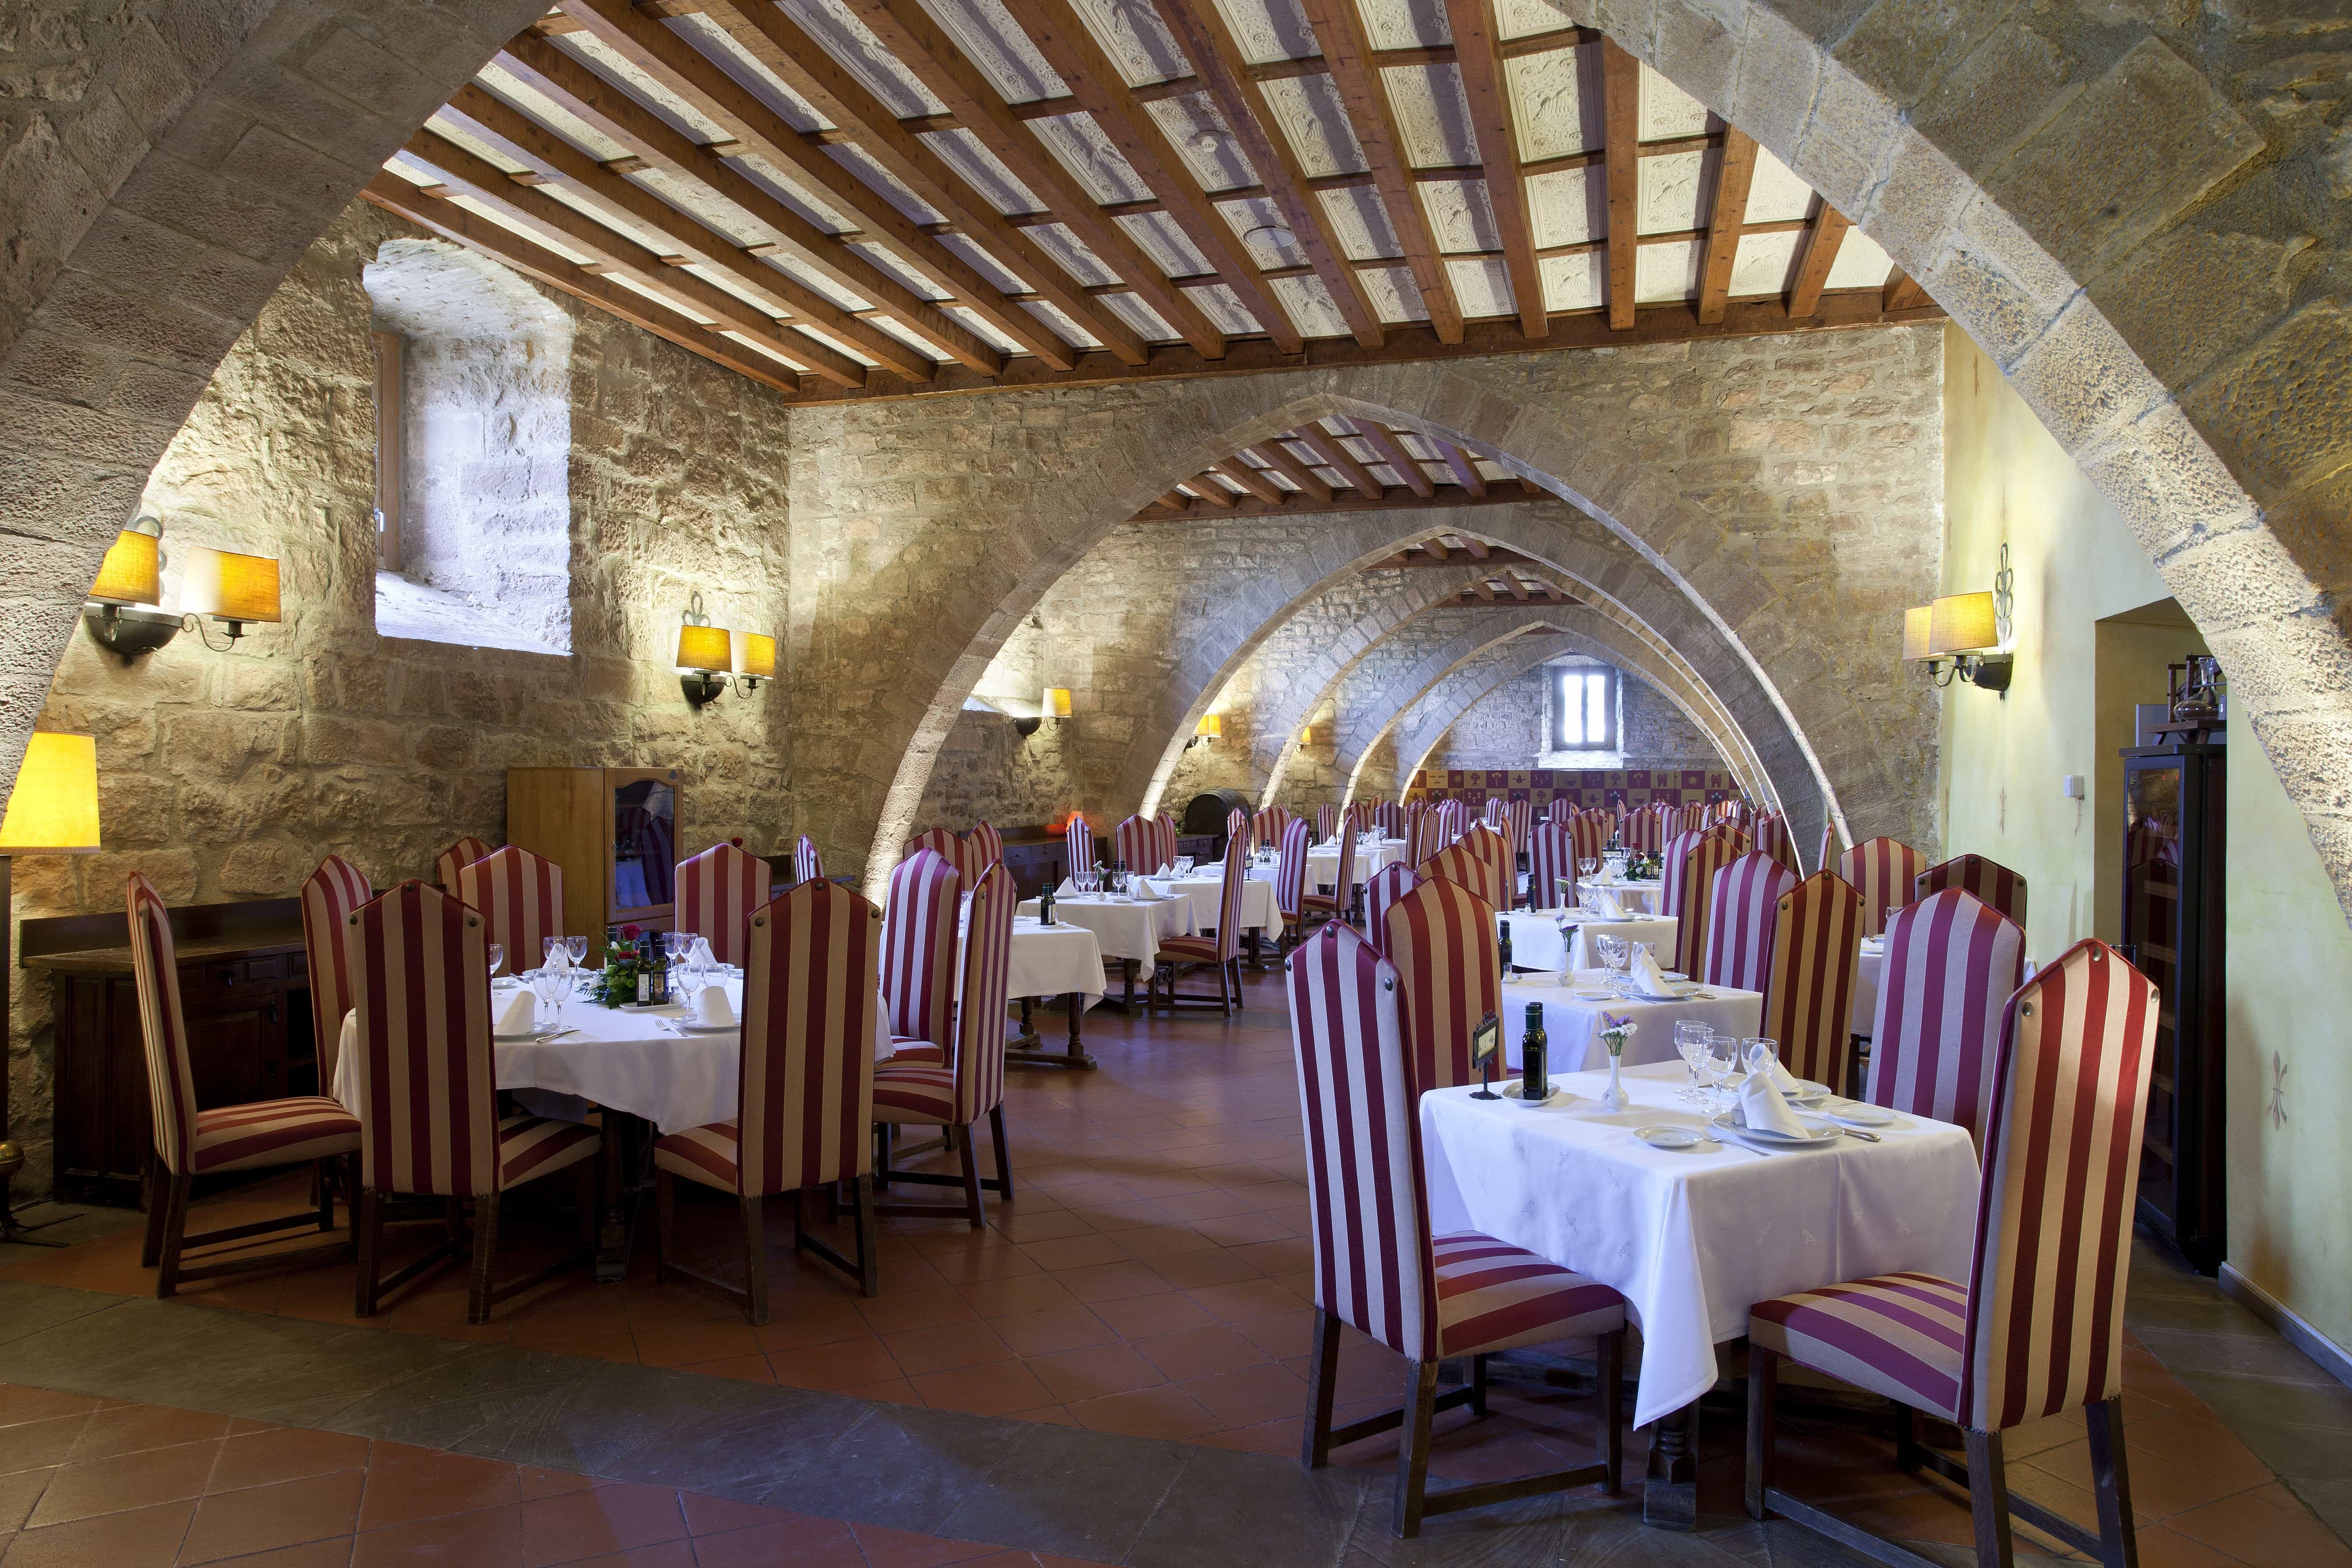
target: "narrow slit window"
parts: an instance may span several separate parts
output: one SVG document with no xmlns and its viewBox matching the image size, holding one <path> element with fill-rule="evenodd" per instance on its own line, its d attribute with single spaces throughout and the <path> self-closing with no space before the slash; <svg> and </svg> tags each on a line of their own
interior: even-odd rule
<svg viewBox="0 0 2352 1568">
<path fill-rule="evenodd" d="M 1556 751 L 1614 751 L 1618 749 L 1618 672 L 1605 667 L 1569 666 L 1559 668 L 1555 696 L 1552 748 Z"/>
</svg>

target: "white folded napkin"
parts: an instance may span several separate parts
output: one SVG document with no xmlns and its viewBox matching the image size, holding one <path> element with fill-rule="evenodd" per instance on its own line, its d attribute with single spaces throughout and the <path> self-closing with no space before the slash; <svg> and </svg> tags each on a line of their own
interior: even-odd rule
<svg viewBox="0 0 2352 1568">
<path fill-rule="evenodd" d="M 1755 1047 L 1747 1064 L 1751 1075 L 1767 1076 L 1784 1097 L 1794 1098 L 1801 1092 L 1799 1083 L 1780 1060 L 1776 1048 L 1765 1046 Z"/>
<path fill-rule="evenodd" d="M 697 995 L 695 1006 L 696 1022 L 709 1026 L 733 1026 L 737 1021 L 730 1001 L 724 988 L 718 985 L 708 985 Z"/>
<path fill-rule="evenodd" d="M 1075 882 L 1066 877 L 1055 890 L 1055 896 L 1057 901 L 1065 900 L 1079 896 Z"/>
<path fill-rule="evenodd" d="M 498 1014 L 494 1026 L 494 1034 L 501 1036 L 520 1036 L 531 1032 L 534 1026 L 536 998 L 527 988 L 510 996 Z"/>
<path fill-rule="evenodd" d="M 1636 956 L 1631 967 L 1631 977 L 1644 996 L 1659 999 L 1672 999 L 1677 994 L 1653 954 L 1643 952 Z"/>
<path fill-rule="evenodd" d="M 718 961 L 707 937 L 697 936 L 691 949 L 691 957 L 693 962 L 705 965 L 715 966 Z"/>
<path fill-rule="evenodd" d="M 1766 1073 L 1750 1073 L 1744 1080 L 1738 1094 L 1744 1125 L 1750 1129 L 1765 1131 L 1792 1138 L 1808 1136 L 1805 1127 L 1791 1111 L 1781 1091 Z"/>
<path fill-rule="evenodd" d="M 1172 882 L 1165 879 L 1156 880 L 1147 878 L 1144 884 L 1157 900 L 1165 900 L 1174 896 Z"/>
<path fill-rule="evenodd" d="M 1164 863 L 1157 868 L 1156 875 L 1162 878 L 1170 877 L 1174 869 L 1172 862 Z"/>
<path fill-rule="evenodd" d="M 1623 907 L 1613 895 L 1605 891 L 1595 891 L 1591 896 L 1591 900 L 1604 920 L 1612 921 L 1622 921 L 1625 917 Z"/>
</svg>

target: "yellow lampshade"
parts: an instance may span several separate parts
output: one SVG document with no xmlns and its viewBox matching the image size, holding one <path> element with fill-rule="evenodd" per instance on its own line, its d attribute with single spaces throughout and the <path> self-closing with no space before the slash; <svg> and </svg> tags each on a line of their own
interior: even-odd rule
<svg viewBox="0 0 2352 1568">
<path fill-rule="evenodd" d="M 1298 731 L 1297 740 L 1299 746 L 1311 745 L 1313 733 L 1311 726 L 1305 726 Z"/>
<path fill-rule="evenodd" d="M 182 587 L 182 610 L 232 621 L 274 623 L 280 620 L 279 564 L 277 559 L 195 546 L 184 552 L 187 559 Z"/>
<path fill-rule="evenodd" d="M 1041 704 L 1041 717 L 1059 719 L 1070 717 L 1072 711 L 1070 689 L 1049 687 L 1045 689 Z"/>
<path fill-rule="evenodd" d="M 688 624 L 680 626 L 675 664 L 678 669 L 726 674 L 732 670 L 731 635 L 726 628 Z"/>
<path fill-rule="evenodd" d="M 0 826 L 0 854 L 94 852 L 100 847 L 95 742 L 90 736 L 42 732 L 31 736 Z"/>
<path fill-rule="evenodd" d="M 1905 611 L 1903 658 L 1906 661 L 1916 661 L 1930 658 L 1932 606 L 1916 606 Z"/>
<path fill-rule="evenodd" d="M 1993 648 L 1999 643 L 1993 595 L 1990 591 L 1937 597 L 1933 603 L 1928 642 L 1929 653 L 1939 656 Z"/>
<path fill-rule="evenodd" d="M 1199 721 L 1195 731 L 1196 735 L 1213 739 L 1222 737 L 1222 717 L 1214 713 L 1205 715 Z"/>
<path fill-rule="evenodd" d="M 160 539 L 152 534 L 125 529 L 107 552 L 88 598 L 112 604 L 157 605 L 161 600 Z"/>
<path fill-rule="evenodd" d="M 771 637 L 755 633 L 742 634 L 741 674 L 761 679 L 773 679 L 775 673 L 775 640 Z"/>
</svg>

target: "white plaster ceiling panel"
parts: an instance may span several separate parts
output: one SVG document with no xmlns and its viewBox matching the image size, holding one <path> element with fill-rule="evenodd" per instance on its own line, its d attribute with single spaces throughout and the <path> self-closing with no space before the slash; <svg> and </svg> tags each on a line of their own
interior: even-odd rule
<svg viewBox="0 0 2352 1568">
<path fill-rule="evenodd" d="M 1811 214 L 1814 199 L 1813 190 L 1768 151 L 1759 148 L 1744 220 L 1750 225 L 1807 218 Z"/>
<path fill-rule="evenodd" d="M 1543 283 L 1547 311 L 1596 309 L 1604 303 L 1605 253 L 1596 251 L 1545 258 L 1538 262 Z"/>
<path fill-rule="evenodd" d="M 1248 62 L 1260 63 L 1312 56 L 1319 52 L 1314 35 L 1296 0 L 1216 0 L 1216 5 L 1238 50 Z"/>
<path fill-rule="evenodd" d="M 1333 80 L 1327 73 L 1273 81 L 1263 84 L 1264 103 L 1274 121 L 1274 132 L 1285 138 L 1309 178 L 1360 172 L 1369 167 Z"/>
<path fill-rule="evenodd" d="M 1558 48 L 1506 61 L 1505 72 L 1520 158 L 1532 162 L 1599 148 L 1604 138 L 1601 110 L 1599 47 Z"/>
<path fill-rule="evenodd" d="M 428 128 L 436 134 L 453 142 L 505 173 L 511 174 L 521 170 L 524 166 L 488 142 L 477 136 L 444 110 L 437 110 L 427 121 Z"/>
<path fill-rule="evenodd" d="M 1433 245 L 1439 252 L 1479 251 L 1500 247 L 1499 234 L 1483 181 L 1465 180 L 1424 183 L 1418 186 Z"/>
<path fill-rule="evenodd" d="M 1349 335 L 1349 328 L 1320 277 L 1273 279 L 1265 287 L 1304 337 L 1327 338 Z"/>
<path fill-rule="evenodd" d="M 611 213 L 562 184 L 551 184 L 541 188 L 541 193 L 552 200 L 658 256 L 677 253 L 679 248 L 677 242 L 624 216 Z"/>
<path fill-rule="evenodd" d="M 1012 16 L 1001 0 L 919 0 L 920 4 L 1007 101 L 1015 104 L 1067 95 L 1068 88 Z"/>
<path fill-rule="evenodd" d="M 1583 243 L 1603 237 L 1606 225 L 1606 175 L 1603 168 L 1598 166 L 1553 172 L 1524 180 L 1534 244 L 1538 247 Z"/>
<path fill-rule="evenodd" d="M 1402 251 L 1379 194 L 1369 187 L 1324 191 L 1317 194 L 1328 227 L 1343 255 L 1352 259 L 1372 259 L 1396 257 Z"/>
<path fill-rule="evenodd" d="M 1494 10 L 1498 36 L 1506 40 L 1557 31 L 1568 25 L 1568 20 L 1557 8 L 1542 0 L 1495 0 Z"/>
<path fill-rule="evenodd" d="M 1090 115 L 1082 112 L 1040 119 L 1030 122 L 1031 130 L 1099 205 L 1144 200 L 1154 195 Z"/>
<path fill-rule="evenodd" d="M 1244 334 L 1263 331 L 1262 325 L 1228 285 L 1219 283 L 1187 289 L 1187 294 L 1219 330 L 1230 334 Z"/>
<path fill-rule="evenodd" d="M 940 307 L 942 312 L 959 322 L 982 341 L 1008 356 L 1024 353 L 1025 350 L 1013 339 L 967 307 L 960 305 L 947 305 Z"/>
<path fill-rule="evenodd" d="M 492 64 L 478 73 L 477 80 L 521 113 L 553 131 L 603 163 L 629 154 L 632 149 L 608 138 L 549 98 Z"/>
<path fill-rule="evenodd" d="M 1165 274 L 1179 277 L 1210 270 L 1206 261 L 1186 234 L 1163 212 L 1150 212 L 1124 216 L 1114 219 Z"/>
<path fill-rule="evenodd" d="M 446 198 L 455 205 L 501 228 L 544 246 L 576 264 L 586 265 L 593 259 L 585 253 L 574 248 L 561 238 L 511 218 L 468 195 L 459 193 Z"/>
<path fill-rule="evenodd" d="M 833 123 L 786 86 L 730 37 L 702 16 L 687 16 L 670 19 L 666 25 L 710 58 L 719 68 L 784 119 L 802 129 L 830 128 Z"/>
<path fill-rule="evenodd" d="M 859 226 L 830 204 L 826 196 L 807 187 L 791 174 L 756 154 L 746 154 L 732 160 L 737 168 L 778 199 L 822 228 L 836 234 Z"/>
<path fill-rule="evenodd" d="M 946 216 L 890 174 L 860 145 L 854 143 L 835 143 L 822 150 L 887 200 L 900 213 L 914 222 L 927 224 L 943 222 Z"/>
<path fill-rule="evenodd" d="M 1412 47 L 1440 45 L 1453 41 L 1443 0 L 1357 0 L 1374 49 Z"/>
<path fill-rule="evenodd" d="M 1428 320 L 1428 310 L 1409 268 L 1402 265 L 1393 268 L 1360 269 L 1358 276 L 1379 319 L 1385 323 L 1401 323 Z"/>
<path fill-rule="evenodd" d="M 1176 340 L 1181 334 L 1140 297 L 1130 294 L 1114 294 L 1101 297 L 1097 303 L 1150 342 L 1163 342 Z"/>
<path fill-rule="evenodd" d="M 1499 316 L 1516 313 L 1506 265 L 1500 258 L 1448 259 L 1445 266 L 1463 314 L 1474 317 Z"/>
<path fill-rule="evenodd" d="M 1024 292 L 1033 289 L 1034 280 L 1024 278 L 1011 268 L 982 246 L 963 234 L 946 234 L 938 237 L 940 247 L 957 257 L 1003 292 Z"/>
<path fill-rule="evenodd" d="M 1304 265 L 1308 258 L 1276 203 L 1267 197 L 1217 202 L 1214 206 L 1261 268 Z"/>
<path fill-rule="evenodd" d="M 702 117 L 683 100 L 670 92 L 591 34 L 576 33 L 560 37 L 556 43 L 593 69 L 622 88 L 625 92 L 699 142 L 727 139 L 719 126 Z"/>
<path fill-rule="evenodd" d="M 1017 215 L 1041 211 L 1046 204 L 1036 198 L 970 131 L 959 130 L 926 133 L 918 138 L 955 172 L 992 208 L 1000 214 Z"/>
<path fill-rule="evenodd" d="M 1213 192 L 1260 183 L 1237 138 L 1231 132 L 1207 92 L 1194 92 L 1150 103 L 1145 108 L 1180 153 L 1202 189 Z"/>
<path fill-rule="evenodd" d="M 1737 250 L 1727 291 L 1733 297 L 1776 295 L 1786 291 L 1792 281 L 1796 257 L 1803 236 L 1798 232 L 1744 236 Z"/>
<path fill-rule="evenodd" d="M 933 97 L 908 68 L 898 61 L 839 0 L 779 0 L 782 8 L 844 68 L 902 116 L 944 112 L 946 105 Z"/>
<path fill-rule="evenodd" d="M 743 244 L 767 243 L 777 237 L 773 230 L 697 181 L 677 175 L 658 167 L 648 167 L 629 177 L 676 206 Z"/>
<path fill-rule="evenodd" d="M 1456 67 L 1449 65 L 1431 68 L 1394 67 L 1382 68 L 1381 77 L 1399 125 L 1408 164 L 1417 167 L 1473 164 L 1478 161 L 1478 153 Z"/>
<path fill-rule="evenodd" d="M 900 281 L 920 299 L 938 300 L 948 297 L 947 293 L 936 281 L 908 266 L 887 249 L 872 244 L 854 244 L 845 247 L 876 266 L 878 270 Z"/>
<path fill-rule="evenodd" d="M 1063 269 L 1082 285 L 1106 284 L 1120 280 L 1112 268 L 1064 224 L 1048 224 L 1029 227 L 1025 232 L 1030 243 L 1057 262 Z"/>
<path fill-rule="evenodd" d="M 806 362 L 788 359 L 764 343 L 749 340 L 735 332 L 722 329 L 720 333 L 750 353 L 759 355 L 798 371 L 805 371 L 809 368 Z M 794 334 L 787 333 L 784 338 L 788 342 Z"/>
<path fill-rule="evenodd" d="M 770 264 L 787 263 L 780 270 L 787 271 L 793 279 L 845 310 L 864 310 L 875 308 L 874 301 L 835 283 L 827 276 L 817 271 L 788 252 L 773 254 L 768 259 Z M 919 297 L 929 298 L 935 292 L 927 280 L 916 289 Z"/>
<path fill-rule="evenodd" d="M 1719 126 L 1704 105 L 1646 64 L 1640 67 L 1639 139 L 1645 142 L 1698 134 Z"/>
<path fill-rule="evenodd" d="M 1071 0 L 1071 7 L 1131 87 L 1192 74 L 1192 65 L 1148 0 Z"/>
<path fill-rule="evenodd" d="M 714 320 L 691 308 L 677 305 L 649 288 L 625 275 L 614 274 L 609 279 L 614 285 L 638 294 L 643 298 L 675 310 L 702 325 L 709 326 L 714 324 Z M 463 202 L 468 198 L 458 198 Z"/>
<path fill-rule="evenodd" d="M 1637 246 L 1635 270 L 1635 298 L 1637 301 L 1678 300 L 1696 295 L 1704 251 L 1704 241 L 1693 240 Z"/>
<path fill-rule="evenodd" d="M 1884 249 L 1857 228 L 1848 228 L 1828 274 L 1825 288 L 1841 289 L 1884 286 L 1894 266 Z"/>
<path fill-rule="evenodd" d="M 730 272 L 697 263 L 686 266 L 678 269 L 700 279 L 720 291 L 731 295 L 765 314 L 772 307 L 758 292 L 738 282 Z"/>
<path fill-rule="evenodd" d="M 1639 159 L 1637 224 L 1640 234 L 1654 234 L 1685 231 L 1705 226 L 1709 192 L 1713 189 L 1716 153 L 1709 151 L 1646 157 Z"/>
<path fill-rule="evenodd" d="M 951 363 L 953 357 L 893 317 L 879 315 L 868 319 L 871 325 L 908 344 L 936 363 Z M 851 345 L 839 345 L 841 350 L 870 364 L 875 363 Z M 834 339 L 824 336 L 821 340 L 832 343 Z"/>
<path fill-rule="evenodd" d="M 1080 325 L 1049 301 L 1025 301 L 1023 308 L 1046 326 L 1054 333 L 1073 345 L 1085 349 L 1096 349 L 1101 346 L 1101 340 Z"/>
</svg>

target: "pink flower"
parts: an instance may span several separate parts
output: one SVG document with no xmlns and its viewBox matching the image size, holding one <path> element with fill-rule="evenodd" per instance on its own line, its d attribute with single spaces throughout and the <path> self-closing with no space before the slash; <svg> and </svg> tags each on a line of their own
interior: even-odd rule
<svg viewBox="0 0 2352 1568">
<path fill-rule="evenodd" d="M 641 935 L 641 928 L 635 924 L 625 924 L 621 927 L 620 933 L 624 940 L 633 941 Z"/>
</svg>

